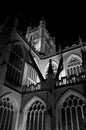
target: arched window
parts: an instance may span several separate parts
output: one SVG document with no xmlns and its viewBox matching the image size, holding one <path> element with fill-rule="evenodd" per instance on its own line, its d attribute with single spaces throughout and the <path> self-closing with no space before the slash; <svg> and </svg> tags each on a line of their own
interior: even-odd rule
<svg viewBox="0 0 86 130">
<path fill-rule="evenodd" d="M 7 68 L 6 79 L 5 77 L 6 81 L 7 81 L 12 84 L 16 86 L 21 86 L 22 77 L 23 65 L 24 65 L 23 54 L 21 48 L 17 45 L 13 47 L 11 51 L 8 64 Z"/>
<path fill-rule="evenodd" d="M 63 130 L 82 130 L 82 125 L 81 122 L 82 124 L 82 119 L 85 118 L 86 118 L 86 105 L 83 100 L 76 96 L 72 95 L 70 95 L 70 98 L 69 96 L 61 106 L 60 109 L 60 129 Z"/>
<path fill-rule="evenodd" d="M 26 80 L 26 84 L 28 88 L 30 84 L 36 84 L 37 82 L 37 73 L 35 69 L 29 64 L 27 66 L 27 71 Z"/>
<path fill-rule="evenodd" d="M 67 62 L 67 66 L 66 70 L 68 70 L 71 72 L 69 74 L 68 71 L 67 72 L 67 76 L 74 75 L 78 75 L 83 72 L 82 71 L 82 70 L 80 66 L 82 66 L 81 58 L 79 56 L 75 55 L 72 55 L 68 58 Z"/>
<path fill-rule="evenodd" d="M 15 110 L 13 104 L 8 97 L 6 98 L 0 99 L 0 130 L 12 130 L 12 126 L 13 118 Z"/>
<path fill-rule="evenodd" d="M 45 130 L 45 117 L 47 112 L 46 108 L 43 103 L 39 102 L 41 101 L 37 101 L 33 103 L 29 109 L 28 112 L 26 126 L 26 130 Z"/>
</svg>

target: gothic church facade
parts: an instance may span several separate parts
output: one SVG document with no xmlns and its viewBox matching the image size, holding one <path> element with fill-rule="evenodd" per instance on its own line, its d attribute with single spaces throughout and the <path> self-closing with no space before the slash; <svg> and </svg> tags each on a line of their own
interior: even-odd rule
<svg viewBox="0 0 86 130">
<path fill-rule="evenodd" d="M 59 76 L 59 78 L 57 81 L 55 78 L 59 64 L 60 58 L 60 49 L 56 53 L 55 39 L 51 37 L 45 26 L 45 22 L 41 21 L 38 27 L 33 29 L 32 30 L 30 26 L 27 30 L 26 37 L 22 36 L 20 32 L 16 30 L 14 31 L 12 39 L 9 43 L 5 43 L 1 36 L 0 45 L 0 129 L 3 130 L 80 130 L 84 127 L 83 121 L 86 117 L 86 78 L 84 70 L 82 64 L 81 41 L 76 45 L 74 44 L 70 47 L 66 47 L 61 51 L 63 58 L 63 68 Z M 52 61 L 52 65 L 54 74 L 50 73 L 48 76 L 48 71 L 50 60 Z M 86 43 L 83 42 L 84 50 L 86 47 Z M 10 26 L 8 29 L 9 30 Z"/>
</svg>

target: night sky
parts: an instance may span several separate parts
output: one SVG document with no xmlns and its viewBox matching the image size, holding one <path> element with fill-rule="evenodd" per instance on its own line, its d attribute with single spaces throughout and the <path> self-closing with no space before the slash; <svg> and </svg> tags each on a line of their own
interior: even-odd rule
<svg viewBox="0 0 86 130">
<path fill-rule="evenodd" d="M 46 22 L 46 27 L 49 32 L 50 32 L 51 36 L 54 36 L 56 40 L 56 44 L 58 49 L 58 45 L 61 44 L 64 49 L 65 46 L 69 46 L 73 44 L 78 44 L 79 40 L 79 36 L 81 36 L 82 40 L 85 41 L 86 41 L 86 12 L 85 3 L 84 6 L 80 3 L 74 3 L 70 2 L 70 3 L 57 2 L 57 3 L 53 1 L 49 2 L 49 3 L 45 1 L 37 3 L 33 1 L 31 3 L 30 1 L 28 2 L 23 4 L 23 3 L 16 4 L 9 7 L 9 6 L 6 7 L 4 12 L 0 11 L 1 16 L 0 18 L 3 19 L 8 15 L 10 14 L 14 14 L 15 12 L 19 12 L 20 14 L 19 19 L 18 30 L 22 31 L 22 33 L 25 37 L 26 30 L 28 26 L 33 26 L 31 27 L 38 26 L 41 19 L 42 19 L 43 17 Z"/>
</svg>

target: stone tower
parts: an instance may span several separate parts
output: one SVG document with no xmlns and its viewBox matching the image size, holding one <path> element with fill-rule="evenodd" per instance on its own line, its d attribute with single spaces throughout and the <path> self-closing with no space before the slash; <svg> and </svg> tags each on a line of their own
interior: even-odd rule
<svg viewBox="0 0 86 130">
<path fill-rule="evenodd" d="M 45 30 L 45 28 L 43 21 L 39 26 L 40 27 L 27 31 L 26 38 L 20 34 L 20 32 L 16 29 L 14 34 L 12 40 L 8 40 L 8 45 L 7 43 L 8 49 L 4 44 L 7 40 L 4 42 L 1 38 L 0 40 L 4 43 L 0 45 L 0 52 L 2 52 L 2 45 L 4 50 L 5 58 L 3 58 L 1 54 L 0 59 L 0 129 L 3 130 L 70 130 L 80 130 L 84 129 L 84 126 L 86 118 L 86 77 L 83 66 L 82 60 L 81 46 L 79 42 L 77 45 L 73 45 L 69 47 L 65 47 L 62 51 L 63 59 L 63 68 L 59 76 L 58 80 L 54 78 L 57 73 L 58 67 L 60 60 L 60 52 L 55 53 L 55 45 L 50 38 L 48 34 Z M 86 47 L 86 43 L 84 41 L 83 46 L 85 51 Z M 49 37 L 49 42 L 47 41 Z M 47 72 L 48 75 L 46 79 Z M 5 38 L 5 35 L 2 36 Z"/>
</svg>

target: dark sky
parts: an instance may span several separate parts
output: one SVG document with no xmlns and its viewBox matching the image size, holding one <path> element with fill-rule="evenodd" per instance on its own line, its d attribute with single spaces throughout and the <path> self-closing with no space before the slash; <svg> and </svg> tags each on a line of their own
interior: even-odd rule
<svg viewBox="0 0 86 130">
<path fill-rule="evenodd" d="M 73 44 L 78 43 L 78 39 L 79 35 L 80 35 L 83 41 L 86 41 L 86 11 L 85 4 L 82 5 L 82 4 L 78 2 L 79 3 L 74 3 L 70 2 L 70 3 L 57 2 L 57 3 L 53 1 L 49 2 L 49 3 L 45 1 L 41 1 L 37 3 L 33 1 L 27 1 L 29 2 L 22 4 L 24 3 L 15 4 L 14 6 L 12 5 L 6 7 L 4 12 L 0 11 L 1 17 L 2 18 L 10 14 L 14 14 L 14 12 L 20 12 L 18 28 L 20 30 L 24 33 L 22 34 L 25 35 L 26 30 L 28 26 L 33 26 L 31 27 L 38 26 L 41 19 L 44 18 L 46 22 L 46 27 L 52 36 L 54 36 L 56 40 L 56 45 L 61 44 L 63 47 L 69 45 Z"/>
</svg>

